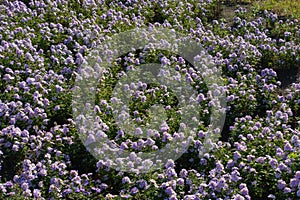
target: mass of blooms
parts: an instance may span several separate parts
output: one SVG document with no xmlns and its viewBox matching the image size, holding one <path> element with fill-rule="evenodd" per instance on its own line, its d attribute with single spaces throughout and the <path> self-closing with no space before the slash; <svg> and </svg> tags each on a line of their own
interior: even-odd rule
<svg viewBox="0 0 300 200">
<path fill-rule="evenodd" d="M 184 0 L 180 1 L 152 0 L 29 0 L 20 1 L 2 0 L 0 7 L 0 199 L 168 199 L 172 200 L 223 199 L 247 200 L 254 199 L 300 199 L 300 81 L 297 77 L 297 71 L 300 66 L 300 21 L 285 16 L 279 16 L 269 11 L 255 10 L 250 7 L 237 7 L 232 18 L 220 17 L 216 0 Z M 132 152 L 130 159 L 137 160 L 137 153 L 154 151 L 183 136 L 177 130 L 180 125 L 180 110 L 177 97 L 163 85 L 152 85 L 141 82 L 124 85 L 124 90 L 133 97 L 130 103 L 130 116 L 139 124 L 147 123 L 151 117 L 147 110 L 154 104 L 160 104 L 164 106 L 167 119 L 158 130 L 149 129 L 145 138 L 136 138 L 125 133 L 115 125 L 115 113 L 112 112 L 111 103 L 118 100 L 111 97 L 112 91 L 119 78 L 144 63 L 158 63 L 175 69 L 181 75 L 198 91 L 199 112 L 201 121 L 188 149 L 176 160 L 171 159 L 160 169 L 146 173 L 131 173 L 113 168 L 109 160 L 97 160 L 85 147 L 95 142 L 95 138 L 88 138 L 85 144 L 80 140 L 78 128 L 72 114 L 72 92 L 80 65 L 85 62 L 90 51 L 110 39 L 115 34 L 134 29 L 135 28 L 167 28 L 191 37 L 207 51 L 214 66 L 222 71 L 221 75 L 222 89 L 226 94 L 226 119 L 218 142 L 212 144 L 215 148 L 199 157 L 199 148 L 204 145 L 204 140 L 209 131 L 211 109 L 213 105 L 212 96 L 201 76 L 182 56 L 154 48 L 133 50 L 117 59 L 99 82 L 94 110 L 97 115 L 99 133 L 97 137 L 106 137 L 115 142 L 120 149 Z M 143 130 L 137 129 L 135 134 L 139 136 Z M 126 117 L 120 113 L 118 118 Z M 166 75 L 160 71 L 159 76 Z M 129 167 L 134 163 L 128 162 Z"/>
</svg>

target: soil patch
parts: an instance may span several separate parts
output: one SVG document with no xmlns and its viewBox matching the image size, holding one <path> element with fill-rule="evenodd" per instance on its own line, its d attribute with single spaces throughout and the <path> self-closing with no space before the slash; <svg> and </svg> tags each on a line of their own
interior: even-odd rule
<svg viewBox="0 0 300 200">
<path fill-rule="evenodd" d="M 295 67 L 294 68 L 280 69 L 273 69 L 276 71 L 278 79 L 281 83 L 281 88 L 284 89 L 288 88 L 293 82 L 296 82 L 300 75 L 300 71 L 299 68 Z"/>
</svg>

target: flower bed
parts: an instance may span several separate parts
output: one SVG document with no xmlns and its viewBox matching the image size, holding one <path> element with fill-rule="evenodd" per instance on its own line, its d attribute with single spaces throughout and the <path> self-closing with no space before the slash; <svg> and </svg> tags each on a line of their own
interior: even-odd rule
<svg viewBox="0 0 300 200">
<path fill-rule="evenodd" d="M 217 0 L 156 1 L 148 0 L 139 1 L 69 0 L 12 1 L 4 0 L 0 6 L 0 187 L 0 199 L 175 199 L 300 199 L 300 107 L 300 83 L 295 73 L 294 83 L 282 86 L 281 81 L 286 77 L 278 77 L 276 71 L 283 71 L 289 69 L 297 73 L 300 64 L 300 24 L 297 19 L 277 17 L 273 12 L 241 8 L 236 8 L 232 22 L 228 23 L 216 14 Z M 139 139 L 127 135 L 116 127 L 110 103 L 114 101 L 111 97 L 113 88 L 119 78 L 127 71 L 137 68 L 143 63 L 155 62 L 176 69 L 197 90 L 200 109 L 201 121 L 188 149 L 178 160 L 170 159 L 162 168 L 149 173 L 131 173 L 117 170 L 104 160 L 100 160 L 91 155 L 81 140 L 72 111 L 72 93 L 79 67 L 85 62 L 91 50 L 108 41 L 113 35 L 137 28 L 173 28 L 176 32 L 189 36 L 202 45 L 210 56 L 210 60 L 221 72 L 222 91 L 226 93 L 226 119 L 218 141 L 210 152 L 199 157 L 199 150 L 209 132 L 208 126 L 213 102 L 206 84 L 201 78 L 202 74 L 192 69 L 190 63 L 180 56 L 167 51 L 152 49 L 141 51 L 135 50 L 120 57 L 110 68 L 105 79 L 98 84 L 95 109 L 102 135 L 117 143 L 120 147 L 133 152 L 147 152 L 157 150 L 180 136 L 174 134 L 180 125 L 180 114 L 178 108 L 178 100 L 171 91 L 157 85 L 149 85 L 141 83 L 134 89 L 129 85 L 127 92 L 134 96 L 130 105 L 131 114 L 141 125 L 151 117 L 146 111 L 155 103 L 161 103 L 166 109 L 166 123 L 150 137 Z"/>
</svg>

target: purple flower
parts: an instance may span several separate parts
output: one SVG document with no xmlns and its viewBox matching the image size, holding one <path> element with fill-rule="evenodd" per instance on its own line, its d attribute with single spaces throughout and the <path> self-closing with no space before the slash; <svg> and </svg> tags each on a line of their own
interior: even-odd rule
<svg viewBox="0 0 300 200">
<path fill-rule="evenodd" d="M 178 178 L 177 181 L 178 184 L 182 186 L 184 185 L 184 179 L 182 178 Z"/>
<path fill-rule="evenodd" d="M 245 188 L 241 189 L 240 193 L 245 196 L 249 194 L 249 192 L 246 186 Z"/>
<path fill-rule="evenodd" d="M 133 187 L 130 191 L 130 193 L 134 195 L 135 194 L 137 194 L 139 190 L 138 189 L 137 187 Z"/>
<path fill-rule="evenodd" d="M 176 194 L 174 190 L 170 187 L 167 187 L 165 190 L 166 193 L 171 196 L 172 195 Z"/>
<path fill-rule="evenodd" d="M 215 166 L 216 172 L 218 172 L 219 173 L 223 171 L 224 169 L 224 167 L 220 161 L 219 160 L 216 164 L 216 168 Z"/>
<path fill-rule="evenodd" d="M 175 169 L 171 168 L 167 168 L 166 173 L 166 174 L 169 179 L 173 177 L 177 177 L 177 173 L 176 173 Z"/>
<path fill-rule="evenodd" d="M 264 157 L 260 157 L 256 159 L 256 162 L 263 164 L 266 158 Z"/>
<path fill-rule="evenodd" d="M 166 162 L 165 166 L 167 169 L 170 168 L 174 168 L 175 166 L 175 164 L 173 160 L 169 159 L 168 158 L 167 164 Z"/>
<path fill-rule="evenodd" d="M 205 100 L 206 100 L 205 96 L 201 93 L 197 96 L 197 101 L 200 102 L 204 101 Z"/>
<path fill-rule="evenodd" d="M 280 171 L 288 170 L 288 168 L 285 164 L 281 162 L 278 167 Z"/>
<path fill-rule="evenodd" d="M 228 187 L 228 183 L 227 185 L 226 182 L 225 178 L 222 177 L 222 179 L 221 177 L 217 184 L 218 189 L 219 188 L 223 188 L 224 189 Z"/>
<path fill-rule="evenodd" d="M 235 151 L 234 154 L 234 159 L 235 161 L 239 159 L 240 157 L 241 159 L 241 154 L 237 151 Z"/>
<path fill-rule="evenodd" d="M 293 148 L 289 142 L 286 142 L 285 146 L 284 147 L 284 151 L 293 151 Z"/>
<path fill-rule="evenodd" d="M 234 200 L 244 200 L 245 198 L 239 194 L 238 194 L 234 196 Z"/>
<path fill-rule="evenodd" d="M 207 159 L 203 158 L 201 158 L 200 161 L 200 165 L 205 165 L 203 166 L 207 165 Z"/>
<path fill-rule="evenodd" d="M 165 57 L 162 57 L 164 58 L 160 58 L 162 59 L 160 60 L 163 65 L 170 65 L 171 64 L 169 59 Z"/>
<path fill-rule="evenodd" d="M 9 188 L 13 187 L 13 182 L 11 181 L 9 181 L 5 183 L 5 187 Z M 24 187 L 28 188 L 28 184 L 27 183 L 23 183 L 25 184 L 23 187 Z M 23 186 L 20 187 L 23 189 L 22 187 Z M 23 185 L 23 184 L 22 183 L 22 185 Z"/>
<path fill-rule="evenodd" d="M 172 194 L 169 198 L 169 200 L 178 200 L 178 199 L 175 194 L 173 196 Z"/>
<path fill-rule="evenodd" d="M 200 130 L 198 134 L 199 139 L 200 138 L 203 138 L 205 136 L 205 132 L 201 130 Z"/>
<path fill-rule="evenodd" d="M 180 177 L 183 178 L 187 177 L 188 173 L 189 172 L 185 169 L 182 169 L 179 174 Z"/>
<path fill-rule="evenodd" d="M 286 32 L 288 31 L 284 32 L 284 36 L 287 37 L 291 36 L 291 32 Z"/>
<path fill-rule="evenodd" d="M 231 177 L 230 175 L 232 181 L 235 182 L 239 181 L 239 180 L 243 178 L 240 177 L 240 173 L 236 170 L 235 170 L 231 173 Z"/>
<path fill-rule="evenodd" d="M 295 177 L 296 179 L 300 180 L 300 171 L 297 171 Z"/>
<path fill-rule="evenodd" d="M 47 170 L 45 169 L 41 169 L 39 173 L 41 176 L 46 176 L 47 174 Z"/>
<path fill-rule="evenodd" d="M 297 135 L 293 135 L 291 139 L 291 142 L 296 146 L 298 146 L 300 143 L 299 137 Z"/>
<path fill-rule="evenodd" d="M 35 189 L 34 188 L 33 193 L 34 198 L 40 198 L 41 197 L 41 193 L 39 189 Z"/>
<path fill-rule="evenodd" d="M 19 150 L 19 146 L 15 144 L 12 146 L 12 150 L 14 151 L 18 151 Z"/>
<path fill-rule="evenodd" d="M 282 156 L 283 152 L 284 153 L 282 149 L 278 147 L 276 149 L 276 156 Z"/>
<path fill-rule="evenodd" d="M 234 165 L 234 161 L 233 160 L 229 160 L 227 163 L 226 168 L 228 169 L 233 167 Z"/>
<path fill-rule="evenodd" d="M 147 181 L 143 180 L 138 180 L 137 183 L 139 187 L 139 188 L 144 189 L 146 189 L 148 185 Z"/>
<path fill-rule="evenodd" d="M 291 191 L 291 189 L 287 187 L 284 188 L 284 193 L 290 193 Z"/>
<path fill-rule="evenodd" d="M 277 185 L 278 189 L 281 189 L 285 188 L 286 184 L 286 182 L 282 180 L 278 180 L 278 184 Z"/>
<path fill-rule="evenodd" d="M 290 180 L 290 187 L 295 188 L 293 187 L 297 187 L 300 182 L 299 179 L 294 178 Z"/>
<path fill-rule="evenodd" d="M 85 142 L 85 146 L 87 146 L 95 142 L 96 142 L 95 136 L 93 134 L 89 134 Z"/>
<path fill-rule="evenodd" d="M 127 177 L 123 177 L 122 180 L 123 185 L 124 184 L 129 183 L 131 183 L 130 178 L 126 176 Z"/>
<path fill-rule="evenodd" d="M 271 158 L 269 162 L 270 166 L 274 169 L 277 167 L 278 161 L 276 159 L 272 158 Z"/>
<path fill-rule="evenodd" d="M 21 186 L 22 190 L 26 191 L 29 187 L 28 183 L 25 182 L 21 184 Z"/>
</svg>

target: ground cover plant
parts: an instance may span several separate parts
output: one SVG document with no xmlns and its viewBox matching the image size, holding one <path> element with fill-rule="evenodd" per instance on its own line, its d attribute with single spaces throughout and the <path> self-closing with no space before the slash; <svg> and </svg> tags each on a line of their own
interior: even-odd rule
<svg viewBox="0 0 300 200">
<path fill-rule="evenodd" d="M 28 0 L 24 1 L 0 0 L 0 171 L 0 199 L 187 199 L 300 199 L 300 81 L 297 75 L 300 67 L 300 26 L 297 0 L 275 5 L 267 1 L 260 2 L 246 1 L 235 3 L 231 1 L 201 0 L 166 1 L 160 0 L 125 1 L 117 0 Z M 172 92 L 159 85 L 149 85 L 141 83 L 133 90 L 130 85 L 127 91 L 134 96 L 130 105 L 130 115 L 140 123 L 146 123 L 150 115 L 145 111 L 154 103 L 162 103 L 166 109 L 167 120 L 163 127 L 147 138 L 139 139 L 126 135 L 115 126 L 110 106 L 112 89 L 120 76 L 146 62 L 154 62 L 175 68 L 198 91 L 200 106 L 201 122 L 188 150 L 177 160 L 169 160 L 163 168 L 149 173 L 130 173 L 116 170 L 103 160 L 98 160 L 90 154 L 79 137 L 79 132 L 72 114 L 72 93 L 80 65 L 85 62 L 92 49 L 110 39 L 113 35 L 136 28 L 168 28 L 189 36 L 201 44 L 210 56 L 210 60 L 221 72 L 222 89 L 226 94 L 226 119 L 218 141 L 214 145 L 213 150 L 203 156 L 199 156 L 199 147 L 203 146 L 208 130 L 209 118 L 212 105 L 211 95 L 201 77 L 184 58 L 171 52 L 154 49 L 148 49 L 144 51 L 134 50 L 116 60 L 97 87 L 97 97 L 94 108 L 99 120 L 102 135 L 116 142 L 122 148 L 133 152 L 157 150 L 180 136 L 174 133 L 179 126 L 178 101 Z"/>
</svg>

